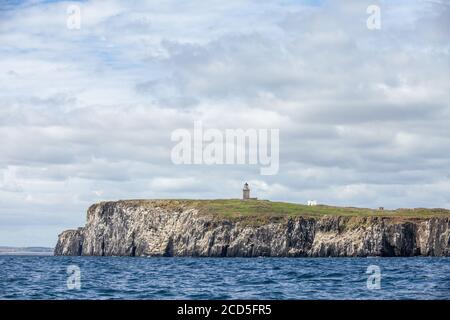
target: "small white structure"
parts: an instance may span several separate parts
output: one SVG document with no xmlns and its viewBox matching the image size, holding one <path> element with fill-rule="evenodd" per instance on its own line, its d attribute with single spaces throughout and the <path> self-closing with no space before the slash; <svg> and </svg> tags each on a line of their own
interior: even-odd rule
<svg viewBox="0 0 450 320">
<path fill-rule="evenodd" d="M 307 203 L 308 206 L 317 206 L 317 201 L 315 200 L 309 200 Z"/>
</svg>

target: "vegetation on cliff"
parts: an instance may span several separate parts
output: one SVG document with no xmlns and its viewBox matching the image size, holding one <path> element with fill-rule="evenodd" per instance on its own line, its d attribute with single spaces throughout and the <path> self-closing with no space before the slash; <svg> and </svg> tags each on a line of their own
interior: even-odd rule
<svg viewBox="0 0 450 320">
<path fill-rule="evenodd" d="M 331 216 L 362 217 L 382 217 L 397 218 L 401 220 L 420 218 L 443 217 L 450 217 L 450 210 L 439 208 L 430 209 L 424 208 L 385 210 L 351 207 L 340 207 L 324 205 L 310 206 L 300 204 L 283 202 L 274 202 L 266 200 L 248 200 L 244 201 L 239 199 L 194 200 L 182 199 L 174 199 L 172 200 L 122 200 L 129 205 L 144 206 L 158 206 L 162 208 L 173 210 L 183 210 L 187 208 L 193 208 L 199 210 L 200 214 L 207 215 L 218 218 L 245 220 L 249 219 L 262 222 L 277 220 L 284 218 L 303 216 L 308 218 L 321 217 L 326 215 Z"/>
</svg>

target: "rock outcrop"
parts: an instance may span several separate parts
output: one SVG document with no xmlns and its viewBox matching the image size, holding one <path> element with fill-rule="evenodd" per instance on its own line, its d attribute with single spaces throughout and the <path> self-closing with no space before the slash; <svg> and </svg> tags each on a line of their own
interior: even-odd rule
<svg viewBox="0 0 450 320">
<path fill-rule="evenodd" d="M 86 226 L 77 230 L 68 230 L 60 234 L 54 253 L 56 255 L 134 256 L 191 256 L 214 257 L 254 257 L 261 256 L 284 257 L 343 257 L 386 256 L 450 256 L 450 217 L 410 218 L 401 217 L 343 216 L 328 215 L 317 217 L 299 216 L 271 219 L 262 223 L 253 223 L 247 219 L 229 219 L 201 213 L 195 207 L 187 206 L 182 203 L 155 200 L 146 202 L 132 201 L 106 202 L 93 205 L 88 210 Z"/>
</svg>

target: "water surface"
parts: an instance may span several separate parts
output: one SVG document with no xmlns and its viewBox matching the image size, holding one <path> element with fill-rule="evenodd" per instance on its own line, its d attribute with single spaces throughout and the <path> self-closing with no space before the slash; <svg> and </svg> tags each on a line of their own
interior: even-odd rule
<svg viewBox="0 0 450 320">
<path fill-rule="evenodd" d="M 152 258 L 126 257 L 64 257 L 42 256 L 0 256 L 0 299 L 450 299 L 450 258 L 428 258 L 424 257 L 404 258 Z M 367 268 L 372 265 L 379 267 L 381 272 L 380 289 L 368 290 L 367 285 Z M 69 289 L 67 283 L 69 278 L 69 288 L 76 287 L 75 274 L 68 274 L 67 269 L 70 265 L 73 270 L 80 270 L 80 289 Z"/>
</svg>

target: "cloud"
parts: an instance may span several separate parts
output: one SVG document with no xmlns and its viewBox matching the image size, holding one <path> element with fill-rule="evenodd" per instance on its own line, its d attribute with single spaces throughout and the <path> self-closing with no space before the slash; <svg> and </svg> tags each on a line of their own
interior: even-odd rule
<svg viewBox="0 0 450 320">
<path fill-rule="evenodd" d="M 84 224 L 86 207 L 95 201 L 134 198 L 239 198 L 243 181 L 250 181 L 253 196 L 266 199 L 301 202 L 314 199 L 321 203 L 375 207 L 450 207 L 448 196 L 450 155 L 450 110 L 449 7 L 438 1 L 348 1 L 344 4 L 336 1 L 280 1 L 265 3 L 258 1 L 194 1 L 188 2 L 172 1 L 133 2 L 89 0 L 77 3 L 81 9 L 81 30 L 66 29 L 67 6 L 74 3 L 63 1 L 27 1 L 3 4 L 0 13 L 0 118 L 0 244 L 53 245 L 60 230 Z M 259 176 L 259 166 L 173 165 L 170 159 L 172 131 L 181 128 L 192 130 L 194 121 L 200 120 L 208 128 L 271 128 L 280 129 L 280 170 L 278 176 Z M 368 30 L 366 8 L 371 3 L 381 7 L 381 30 Z M 16 235 L 10 230 L 21 227 Z"/>
</svg>

